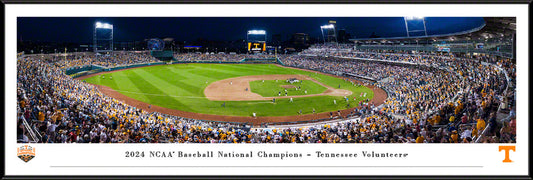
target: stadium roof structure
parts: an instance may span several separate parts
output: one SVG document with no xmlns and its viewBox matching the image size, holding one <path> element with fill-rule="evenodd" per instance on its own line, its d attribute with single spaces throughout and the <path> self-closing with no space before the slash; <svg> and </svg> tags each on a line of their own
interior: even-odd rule
<svg viewBox="0 0 533 180">
<path fill-rule="evenodd" d="M 489 39 L 500 37 L 509 37 L 516 32 L 516 17 L 484 17 L 485 23 L 475 28 L 465 31 L 458 32 L 454 33 L 434 35 L 424 36 L 400 37 L 393 37 L 371 38 L 366 38 L 350 39 L 350 41 L 367 43 L 370 42 L 393 43 L 400 43 L 404 41 L 420 40 L 421 41 L 428 41 L 453 40 L 451 41 L 460 40 L 476 40 Z"/>
</svg>

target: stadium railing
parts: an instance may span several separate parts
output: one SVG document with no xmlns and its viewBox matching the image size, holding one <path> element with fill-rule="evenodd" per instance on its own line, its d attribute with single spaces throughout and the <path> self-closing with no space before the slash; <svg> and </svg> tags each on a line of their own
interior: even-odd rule
<svg viewBox="0 0 533 180">
<path fill-rule="evenodd" d="M 24 116 L 20 116 L 21 119 L 25 129 L 26 129 L 26 131 L 30 136 L 31 140 L 30 143 L 36 143 L 41 142 L 42 138 L 42 136 L 38 133 L 37 132 L 39 131 L 34 130 L 32 127 L 25 118 Z M 17 106 L 17 110 L 20 112 L 22 112 L 18 104 Z"/>
<path fill-rule="evenodd" d="M 477 136 L 474 142 L 477 143 L 479 143 L 483 137 L 487 134 L 489 129 L 491 128 L 491 124 L 488 124 L 480 135 Z"/>
<path fill-rule="evenodd" d="M 41 142 L 42 138 L 42 136 L 38 133 L 36 133 L 36 132 L 32 127 L 26 120 L 23 116 L 22 118 L 23 122 L 25 128 L 29 134 L 32 140 L 33 141 L 29 141 L 32 143 L 36 143 Z"/>
</svg>

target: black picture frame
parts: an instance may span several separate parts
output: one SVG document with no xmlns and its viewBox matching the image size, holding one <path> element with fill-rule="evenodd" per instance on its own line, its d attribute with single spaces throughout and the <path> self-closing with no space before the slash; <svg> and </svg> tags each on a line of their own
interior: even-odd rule
<svg viewBox="0 0 533 180">
<path fill-rule="evenodd" d="M 221 0 L 155 0 L 153 1 L 147 0 L 77 0 L 73 1 L 67 0 L 3 0 L 1 6 L 4 13 L 4 18 L 2 18 L 3 35 L 1 37 L 5 44 L 5 5 L 10 4 L 141 4 L 145 3 L 166 4 L 259 4 L 355 4 L 412 4 L 526 4 L 530 7 L 531 0 L 382 0 L 378 1 L 366 0 L 337 0 L 333 1 L 317 0 Z M 4 166 L 1 172 L 2 179 L 532 179 L 530 170 L 527 175 L 521 176 L 428 176 L 388 176 L 384 175 L 378 176 L 274 176 L 182 176 L 6 176 L 4 167 L 9 166 L 6 162 L 6 157 L 1 156 Z M 2 80 L 5 85 L 6 77 L 5 56 L 2 56 L 4 63 L 3 62 L 4 77 Z M 0 133 L 0 138 L 4 140 L 2 144 L 2 148 L 5 152 L 5 140 L 4 133 Z M 2 55 L 6 53 L 4 48 L 1 49 Z M 2 113 L 5 117 L 5 109 L 2 108 Z M 5 87 L 1 90 L 5 94 Z M 2 99 L 5 103 L 5 95 Z M 531 19 L 529 19 L 529 24 L 531 24 Z M 531 135 L 528 139 L 531 140 Z"/>
</svg>

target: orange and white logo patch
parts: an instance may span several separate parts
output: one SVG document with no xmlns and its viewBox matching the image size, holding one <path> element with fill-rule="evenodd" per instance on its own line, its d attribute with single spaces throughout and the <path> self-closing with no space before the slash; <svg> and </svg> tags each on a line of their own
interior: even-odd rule
<svg viewBox="0 0 533 180">
<path fill-rule="evenodd" d="M 514 146 L 499 146 L 499 151 L 501 152 L 503 149 L 505 152 L 505 159 L 501 162 L 507 163 L 509 163 L 514 162 L 510 159 L 509 152 L 510 151 L 516 151 L 516 147 Z"/>
<path fill-rule="evenodd" d="M 29 161 L 35 157 L 35 148 L 32 147 L 28 145 L 25 145 L 18 148 L 17 149 L 17 156 L 22 160 L 25 162 L 27 162 Z"/>
</svg>

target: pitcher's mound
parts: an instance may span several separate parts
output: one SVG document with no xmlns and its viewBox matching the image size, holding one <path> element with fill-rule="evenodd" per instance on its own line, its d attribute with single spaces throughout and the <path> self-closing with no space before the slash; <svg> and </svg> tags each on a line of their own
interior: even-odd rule
<svg viewBox="0 0 533 180">
<path fill-rule="evenodd" d="M 280 87 L 289 89 L 292 88 L 296 88 L 296 86 L 292 85 L 283 85 Z"/>
</svg>

